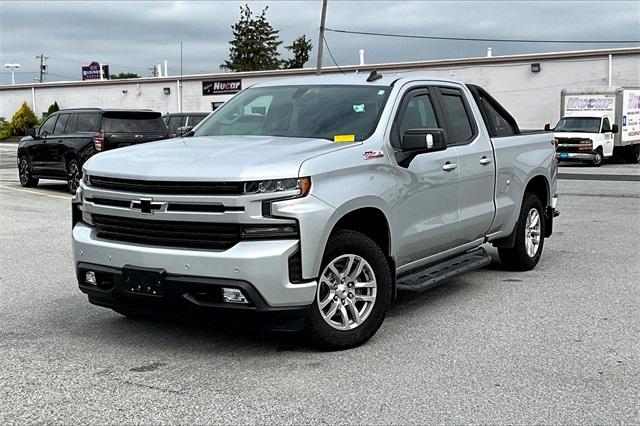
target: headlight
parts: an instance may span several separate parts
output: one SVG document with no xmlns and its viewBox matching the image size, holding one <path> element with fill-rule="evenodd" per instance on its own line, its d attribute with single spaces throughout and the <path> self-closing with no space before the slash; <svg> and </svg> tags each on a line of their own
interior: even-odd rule
<svg viewBox="0 0 640 426">
<path fill-rule="evenodd" d="M 311 186 L 311 181 L 309 177 L 304 177 L 302 178 L 289 178 L 246 182 L 244 185 L 244 194 L 250 194 L 273 193 L 297 190 L 298 192 L 298 197 L 304 197 L 309 193 Z"/>
</svg>

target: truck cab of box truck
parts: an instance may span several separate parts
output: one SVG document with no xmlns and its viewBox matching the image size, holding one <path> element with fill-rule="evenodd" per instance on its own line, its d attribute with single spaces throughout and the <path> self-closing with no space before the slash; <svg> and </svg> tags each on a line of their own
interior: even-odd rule
<svg viewBox="0 0 640 426">
<path fill-rule="evenodd" d="M 587 161 L 594 166 L 600 166 L 605 158 L 609 158 L 613 156 L 614 146 L 614 134 L 618 132 L 618 126 L 611 123 L 610 117 L 606 115 L 602 116 L 593 116 L 595 115 L 583 116 L 566 116 L 561 118 L 553 130 L 557 141 L 557 159 L 567 161 L 571 160 Z"/>
</svg>

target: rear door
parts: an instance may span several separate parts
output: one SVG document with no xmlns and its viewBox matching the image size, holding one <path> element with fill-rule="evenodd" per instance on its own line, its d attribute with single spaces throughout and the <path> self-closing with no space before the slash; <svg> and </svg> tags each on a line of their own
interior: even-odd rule
<svg viewBox="0 0 640 426">
<path fill-rule="evenodd" d="M 168 137 L 168 132 L 167 127 L 162 119 L 161 114 L 157 112 L 137 111 L 109 111 L 104 113 L 102 122 L 103 130 L 105 137 L 105 149 L 112 149 L 147 142 L 164 139 Z"/>
<path fill-rule="evenodd" d="M 494 217 L 495 208 L 494 198 L 495 167 L 493 150 L 489 135 L 480 131 L 479 125 L 476 121 L 467 98 L 460 88 L 448 87 L 438 87 L 438 98 L 444 113 L 448 147 L 455 150 L 458 159 L 459 179 L 459 201 L 460 221 L 455 233 L 456 239 L 463 244 L 471 243 L 485 236 L 489 230 Z"/>
</svg>

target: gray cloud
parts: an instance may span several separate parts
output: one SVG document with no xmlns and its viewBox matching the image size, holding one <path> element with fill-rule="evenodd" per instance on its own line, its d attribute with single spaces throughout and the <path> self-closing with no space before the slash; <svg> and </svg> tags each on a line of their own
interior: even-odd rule
<svg viewBox="0 0 640 426">
<path fill-rule="evenodd" d="M 240 1 L 215 2 L 121 2 L 0 2 L 0 61 L 21 63 L 22 67 L 16 78 L 18 82 L 29 82 L 36 76 L 37 62 L 34 56 L 42 52 L 50 56 L 48 81 L 80 78 L 80 64 L 95 60 L 110 64 L 113 72 L 129 71 L 148 76 L 148 67 L 169 59 L 171 75 L 179 72 L 179 42 L 183 41 L 184 73 L 219 72 L 219 66 L 227 56 L 232 24 L 238 19 Z M 329 0 L 327 27 L 352 30 L 465 37 L 552 39 L 640 39 L 640 2 L 485 2 L 341 1 Z M 329 33 L 326 39 L 339 65 L 357 63 L 357 50 L 364 47 L 368 63 L 478 56 L 483 56 L 488 43 L 427 40 L 415 40 Z M 304 33 L 316 43 L 321 1 L 294 1 L 248 2 L 256 12 L 269 5 L 268 19 L 280 32 L 285 44 Z M 506 54 L 632 46 L 628 44 L 542 44 L 490 43 L 495 55 Z M 0 76 L 0 84 L 10 83 L 10 77 L 4 68 Z M 307 66 L 315 66 L 315 51 Z M 332 64 L 331 59 L 325 54 L 326 64 Z"/>
</svg>

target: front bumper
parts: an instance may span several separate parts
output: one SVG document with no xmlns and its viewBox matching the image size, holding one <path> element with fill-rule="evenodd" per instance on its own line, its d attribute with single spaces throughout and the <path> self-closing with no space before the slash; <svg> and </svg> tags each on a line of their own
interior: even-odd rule
<svg viewBox="0 0 640 426">
<path fill-rule="evenodd" d="M 293 285 L 289 279 L 289 259 L 299 248 L 299 242 L 294 240 L 244 241 L 224 251 L 155 247 L 97 239 L 95 229 L 79 221 L 73 228 L 72 241 L 75 265 L 79 269 L 82 264 L 105 267 L 117 271 L 126 266 L 161 269 L 170 277 L 186 277 L 190 280 L 228 280 L 246 283 L 252 288 L 264 303 L 262 309 L 302 307 L 309 306 L 314 300 L 317 282 L 312 280 Z M 113 293 L 116 297 L 119 291 L 115 288 Z M 214 310 L 221 306 L 208 306 Z"/>
<path fill-rule="evenodd" d="M 556 158 L 561 161 L 570 161 L 574 160 L 581 161 L 590 161 L 594 160 L 596 156 L 595 152 L 556 152 Z"/>
</svg>

